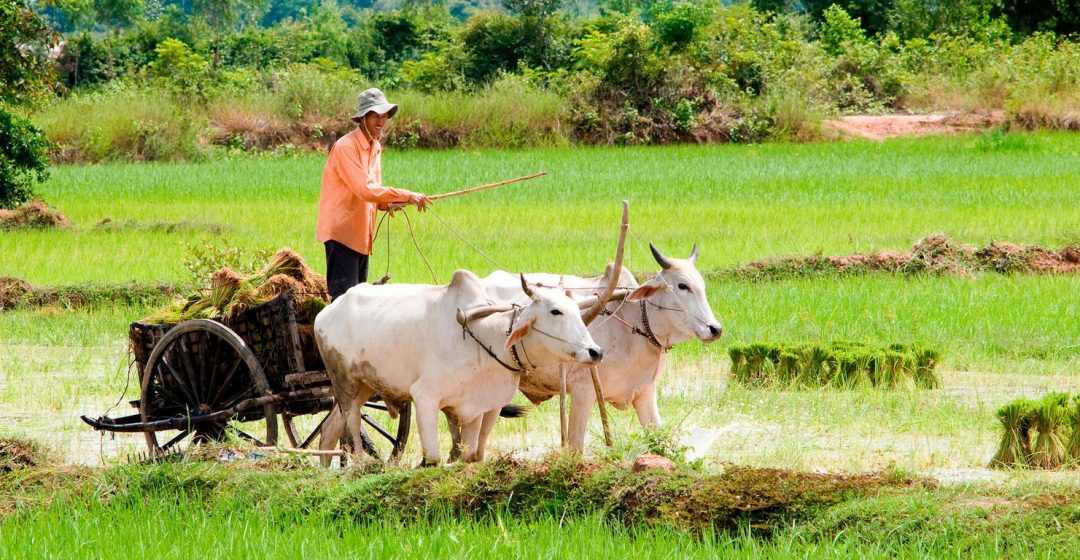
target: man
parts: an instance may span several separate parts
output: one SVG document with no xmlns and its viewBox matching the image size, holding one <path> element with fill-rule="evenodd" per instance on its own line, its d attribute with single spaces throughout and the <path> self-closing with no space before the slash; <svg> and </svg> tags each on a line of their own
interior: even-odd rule
<svg viewBox="0 0 1080 560">
<path fill-rule="evenodd" d="M 359 126 L 338 140 L 331 149 L 323 173 L 316 233 L 318 241 L 325 243 L 327 267 L 327 280 L 330 297 L 336 298 L 353 286 L 366 281 L 376 221 L 377 210 L 389 211 L 394 208 L 390 205 L 413 204 L 422 212 L 431 201 L 423 194 L 383 186 L 381 180 L 381 145 L 378 140 L 386 123 L 397 111 L 397 105 L 389 103 L 380 89 L 370 88 L 359 95 L 357 113 L 351 118 Z"/>
</svg>

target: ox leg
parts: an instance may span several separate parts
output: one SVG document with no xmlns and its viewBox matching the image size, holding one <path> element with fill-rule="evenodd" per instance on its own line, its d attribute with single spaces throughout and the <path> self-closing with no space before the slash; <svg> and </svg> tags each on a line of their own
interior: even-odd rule
<svg viewBox="0 0 1080 560">
<path fill-rule="evenodd" d="M 466 423 L 462 423 L 461 432 L 462 445 L 464 453 L 463 462 L 477 462 L 481 459 L 478 456 L 478 441 L 483 421 L 483 416 L 477 416 L 476 418 Z"/>
<path fill-rule="evenodd" d="M 448 462 L 455 462 L 460 459 L 463 452 L 462 445 L 462 439 L 461 430 L 454 416 L 448 412 L 445 414 L 452 443 Z"/>
<path fill-rule="evenodd" d="M 362 408 L 364 403 L 374 395 L 374 391 L 369 388 L 363 384 L 359 389 L 355 400 L 346 404 L 350 407 L 346 410 L 344 407 L 346 403 L 341 403 L 343 416 L 351 438 L 351 444 L 347 452 L 352 455 L 357 455 L 356 444 L 364 441 L 364 435 L 362 431 Z"/>
<path fill-rule="evenodd" d="M 345 427 L 344 419 L 338 406 L 334 406 L 323 425 L 320 435 L 319 450 L 334 450 L 337 446 Z M 329 467 L 332 461 L 332 457 L 328 456 L 321 456 L 320 463 L 325 467 Z"/>
<path fill-rule="evenodd" d="M 487 441 L 499 417 L 499 410 L 486 412 L 483 416 L 475 453 L 473 458 L 478 462 L 483 460 L 486 448 Z"/>
<path fill-rule="evenodd" d="M 440 454 L 438 446 L 438 417 L 440 410 L 438 398 L 425 392 L 419 382 L 413 385 L 410 390 L 415 407 L 416 423 L 420 438 L 423 455 L 421 466 L 435 466 L 439 464 Z"/>
<path fill-rule="evenodd" d="M 641 427 L 658 426 L 662 423 L 659 413 L 656 396 L 656 385 L 653 383 L 640 393 L 633 402 Z"/>
<path fill-rule="evenodd" d="M 592 409 L 596 403 L 596 394 L 588 373 L 584 371 L 576 371 L 570 382 L 570 393 L 571 397 L 569 419 L 569 433 L 568 442 L 570 449 L 579 452 L 584 450 L 588 422 Z"/>
</svg>

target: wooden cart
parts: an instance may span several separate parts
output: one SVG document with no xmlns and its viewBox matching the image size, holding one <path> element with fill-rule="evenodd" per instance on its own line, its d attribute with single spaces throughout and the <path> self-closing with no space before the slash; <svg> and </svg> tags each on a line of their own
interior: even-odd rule
<svg viewBox="0 0 1080 560">
<path fill-rule="evenodd" d="M 279 444 L 279 417 L 290 447 L 309 448 L 321 430 L 335 404 L 331 385 L 308 326 L 300 327 L 292 294 L 287 291 L 270 301 L 239 314 L 228 323 L 204 319 L 187 320 L 175 326 L 135 322 L 130 325 L 129 338 L 141 384 L 140 398 L 130 403 L 139 413 L 116 418 L 82 416 L 83 421 L 98 430 L 114 432 L 143 432 L 152 457 L 201 442 L 222 440 L 230 433 L 259 445 Z M 366 429 L 360 447 L 374 457 L 380 458 L 379 448 L 389 448 L 389 459 L 396 459 L 406 446 L 412 409 L 405 405 L 401 410 L 395 426 L 383 426 L 365 412 L 361 418 L 377 434 L 373 440 Z M 309 432 L 298 430 L 297 416 L 323 414 L 322 420 Z M 264 420 L 265 433 L 257 437 L 241 429 L 242 424 Z M 376 398 L 364 405 L 370 409 L 387 410 Z"/>
</svg>

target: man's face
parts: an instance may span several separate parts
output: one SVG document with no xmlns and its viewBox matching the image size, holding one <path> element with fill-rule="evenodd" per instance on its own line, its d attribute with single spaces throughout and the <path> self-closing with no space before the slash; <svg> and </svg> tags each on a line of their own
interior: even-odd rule
<svg viewBox="0 0 1080 560">
<path fill-rule="evenodd" d="M 385 126 L 388 120 L 388 116 L 384 114 L 379 114 L 375 112 L 368 112 L 363 118 L 364 125 L 365 125 L 372 138 L 379 138 L 381 135 L 383 127 Z"/>
</svg>

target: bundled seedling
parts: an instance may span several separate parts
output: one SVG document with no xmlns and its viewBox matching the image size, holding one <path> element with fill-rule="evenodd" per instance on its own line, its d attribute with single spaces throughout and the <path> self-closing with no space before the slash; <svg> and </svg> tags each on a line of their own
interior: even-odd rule
<svg viewBox="0 0 1080 560">
<path fill-rule="evenodd" d="M 1035 431 L 1037 432 L 1031 458 L 1032 467 L 1043 469 L 1057 469 L 1065 463 L 1066 448 L 1064 442 L 1065 438 L 1064 431 L 1069 395 L 1064 393 L 1050 393 L 1038 401 L 1032 409 L 1032 417 Z"/>
<path fill-rule="evenodd" d="M 1002 438 L 997 452 L 991 461 L 990 466 L 996 468 L 1010 468 L 1017 467 L 1021 468 L 1029 466 L 1028 459 L 1031 454 L 1031 416 L 1032 402 L 1026 399 L 1018 399 L 1000 408 L 997 412 L 997 416 L 1003 427 Z"/>
<path fill-rule="evenodd" d="M 311 323 L 316 315 L 329 301 L 325 278 L 313 272 L 295 252 L 288 248 L 279 250 L 263 270 L 246 278 L 227 268 L 223 268 L 214 272 L 208 286 L 176 301 L 142 321 L 160 324 L 177 324 L 183 321 L 198 318 L 207 318 L 221 320 L 227 323 L 245 311 L 262 304 L 287 291 L 293 293 L 298 323 Z"/>
<path fill-rule="evenodd" d="M 1074 467 L 1080 466 L 1080 395 L 1077 395 L 1072 405 L 1069 409 L 1069 425 L 1071 432 L 1066 448 L 1067 463 Z"/>
<path fill-rule="evenodd" d="M 1080 394 L 1070 408 L 1070 399 L 1067 393 L 1053 392 L 1038 400 L 1018 399 L 1000 408 L 996 413 L 1004 430 L 998 450 L 990 462 L 991 468 L 1021 468 L 1058 469 L 1064 466 L 1077 467 L 1080 463 Z"/>
<path fill-rule="evenodd" d="M 888 388 L 940 388 L 940 380 L 935 372 L 940 356 L 937 351 L 911 345 L 893 345 L 888 348 L 877 348 L 858 343 L 838 341 L 827 345 L 780 345 L 758 344 L 731 347 L 728 352 L 732 360 L 732 374 L 736 381 L 749 386 L 777 385 L 782 386 L 851 388 L 863 386 L 872 386 Z"/>
</svg>

